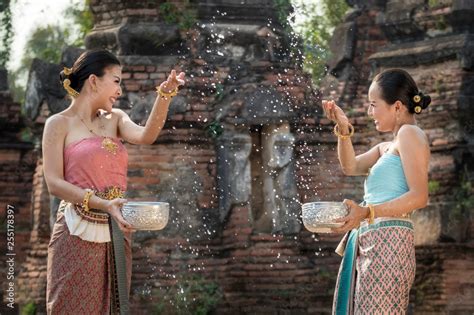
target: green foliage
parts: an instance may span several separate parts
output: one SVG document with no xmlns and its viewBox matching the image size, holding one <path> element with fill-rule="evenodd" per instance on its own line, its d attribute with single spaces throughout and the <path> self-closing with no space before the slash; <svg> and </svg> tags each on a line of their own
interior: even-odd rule
<svg viewBox="0 0 474 315">
<path fill-rule="evenodd" d="M 439 182 L 434 180 L 430 180 L 428 183 L 428 187 L 430 195 L 431 194 L 436 194 L 440 187 L 440 183 Z"/>
<path fill-rule="evenodd" d="M 335 27 L 339 24 L 343 22 L 343 19 L 349 8 L 345 0 L 320 0 L 321 7 L 319 8 L 317 3 L 310 3 L 300 0 L 301 4 L 294 1 L 298 11 L 304 18 L 304 22 L 299 25 L 294 26 L 303 39 L 305 60 L 303 68 L 311 74 L 315 83 L 319 83 L 327 71 L 326 64 L 330 56 L 329 44 Z"/>
<path fill-rule="evenodd" d="M 274 0 L 275 7 L 279 22 L 280 22 L 282 26 L 286 29 L 288 29 L 290 25 L 288 19 L 288 15 L 291 11 L 292 9 L 292 5 L 290 0 Z"/>
<path fill-rule="evenodd" d="M 451 212 L 451 215 L 455 218 L 461 218 L 468 215 L 470 213 L 474 213 L 474 188 L 472 182 L 473 181 L 469 178 L 469 174 L 467 170 L 467 166 L 466 165 L 464 171 L 461 177 L 460 186 L 456 191 L 455 194 L 456 205 L 454 211 Z"/>
<path fill-rule="evenodd" d="M 10 91 L 13 98 L 15 102 L 22 104 L 24 103 L 25 91 L 25 86 L 27 71 L 22 70 L 24 69 L 19 68 L 19 69 L 13 71 L 9 71 L 8 74 L 8 82 Z"/>
<path fill-rule="evenodd" d="M 444 16 L 440 16 L 436 18 L 435 23 L 435 28 L 438 30 L 445 30 L 448 26 L 448 22 L 447 22 L 445 17 Z"/>
<path fill-rule="evenodd" d="M 34 137 L 34 135 L 32 131 L 29 127 L 25 127 L 27 128 L 23 128 L 20 133 L 20 137 L 23 142 L 32 142 Z"/>
<path fill-rule="evenodd" d="M 341 0 L 335 1 L 329 0 L 325 0 L 323 1 L 324 9 L 325 13 L 330 26 L 334 27 L 343 22 L 343 19 L 349 8 L 347 4 L 346 0 Z"/>
<path fill-rule="evenodd" d="M 428 0 L 428 8 L 429 6 L 431 8 L 436 7 L 440 5 L 440 0 Z"/>
<path fill-rule="evenodd" d="M 36 304 L 33 302 L 29 302 L 23 307 L 21 311 L 21 315 L 32 315 L 36 314 Z"/>
<path fill-rule="evenodd" d="M 26 44 L 23 57 L 19 68 L 9 73 L 10 79 L 10 88 L 16 102 L 24 103 L 25 87 L 28 73 L 34 58 L 38 58 L 48 62 L 59 63 L 62 49 L 68 45 L 69 34 L 60 27 L 56 25 L 50 25 L 37 28 L 30 36 Z"/>
<path fill-rule="evenodd" d="M 159 12 L 162 17 L 166 23 L 170 24 L 174 24 L 178 22 L 178 9 L 173 3 L 167 2 L 164 3 L 160 4 L 159 8 Z"/>
<path fill-rule="evenodd" d="M 216 120 L 214 120 L 205 127 L 206 132 L 208 136 L 214 139 L 218 138 L 223 132 L 224 130 L 222 125 Z"/>
<path fill-rule="evenodd" d="M 186 30 L 192 27 L 197 21 L 196 17 L 196 13 L 194 9 L 192 9 L 189 0 L 185 2 L 185 10 L 179 8 L 173 3 L 169 2 L 165 2 L 159 5 L 159 11 L 160 15 L 167 24 L 178 24 L 178 27 L 182 30 Z"/>
<path fill-rule="evenodd" d="M 83 6 L 78 7 L 74 6 L 66 10 L 66 21 L 57 24 L 41 26 L 31 33 L 25 47 L 24 54 L 21 60 L 20 66 L 18 69 L 9 72 L 10 81 L 10 89 L 16 102 L 24 103 L 25 87 L 28 73 L 34 58 L 38 58 L 51 63 L 59 63 L 62 51 L 65 47 L 72 45 L 80 47 L 84 47 L 84 41 L 85 35 L 93 28 L 93 18 L 89 8 L 89 0 L 86 0 Z"/>
<path fill-rule="evenodd" d="M 0 67 L 6 67 L 6 65 L 9 60 L 10 56 L 10 49 L 12 41 L 12 30 L 10 0 L 0 0 L 0 26 L 1 24 L 0 33 L 0 41 L 3 43 L 0 47 Z"/>
<path fill-rule="evenodd" d="M 160 289 L 158 293 L 162 300 L 156 306 L 153 314 L 173 314 L 182 315 L 189 314 L 204 315 L 209 314 L 215 308 L 222 298 L 222 293 L 218 285 L 214 282 L 206 280 L 202 275 L 186 275 L 180 275 L 176 284 L 165 291 Z"/>
<path fill-rule="evenodd" d="M 27 65 L 31 65 L 32 60 L 35 58 L 54 63 L 59 63 L 62 49 L 66 47 L 69 43 L 69 31 L 57 25 L 49 25 L 37 28 L 31 35 L 27 42 L 25 52 L 22 60 L 22 64 Z"/>
<path fill-rule="evenodd" d="M 85 6 L 82 8 L 72 7 L 66 12 L 68 12 L 67 16 L 71 18 L 76 26 L 78 26 L 78 31 L 76 35 L 71 38 L 71 44 L 80 47 L 84 47 L 84 41 L 85 37 L 92 29 L 94 25 L 93 17 L 92 13 L 89 8 L 90 0 L 85 0 Z"/>
</svg>

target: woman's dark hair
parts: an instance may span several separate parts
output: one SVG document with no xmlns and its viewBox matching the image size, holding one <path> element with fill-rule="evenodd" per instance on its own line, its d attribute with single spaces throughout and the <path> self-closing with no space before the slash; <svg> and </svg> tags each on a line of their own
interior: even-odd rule
<svg viewBox="0 0 474 315">
<path fill-rule="evenodd" d="M 70 87 L 79 92 L 82 90 L 85 80 L 87 80 L 91 74 L 93 74 L 99 77 L 103 76 L 106 68 L 113 65 L 121 65 L 120 62 L 115 55 L 106 50 L 89 50 L 81 54 L 75 62 L 71 69 L 72 71 L 68 76 L 63 69 L 60 73 L 61 85 L 65 79 L 71 80 Z"/>
<path fill-rule="evenodd" d="M 398 100 L 402 102 L 408 109 L 410 113 L 415 114 L 413 113 L 419 114 L 423 109 L 427 108 L 431 101 L 431 97 L 420 92 L 415 82 L 408 72 L 401 69 L 389 69 L 377 74 L 373 80 L 380 87 L 382 100 L 389 104 L 393 104 Z"/>
</svg>

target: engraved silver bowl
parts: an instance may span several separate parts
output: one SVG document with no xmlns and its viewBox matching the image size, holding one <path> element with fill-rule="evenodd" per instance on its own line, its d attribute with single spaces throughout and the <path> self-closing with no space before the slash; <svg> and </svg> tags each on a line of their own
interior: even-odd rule
<svg viewBox="0 0 474 315">
<path fill-rule="evenodd" d="M 140 202 L 128 202 L 123 205 L 122 210 L 122 214 L 124 219 L 133 226 L 134 229 L 141 230 L 160 230 L 164 228 L 167 224 L 169 217 L 169 204 L 165 202 Z"/>
<path fill-rule="evenodd" d="M 317 233 L 332 233 L 331 229 L 334 228 L 341 227 L 344 223 L 335 223 L 334 220 L 346 216 L 348 213 L 348 211 L 342 202 L 310 202 L 302 205 L 302 218 L 305 228 L 312 232 Z"/>
</svg>

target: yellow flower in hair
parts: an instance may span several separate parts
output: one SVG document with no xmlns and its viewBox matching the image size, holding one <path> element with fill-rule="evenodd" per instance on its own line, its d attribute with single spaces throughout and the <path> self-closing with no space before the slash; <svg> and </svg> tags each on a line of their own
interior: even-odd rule
<svg viewBox="0 0 474 315">
<path fill-rule="evenodd" d="M 420 114 L 422 110 L 421 106 L 416 106 L 414 109 L 415 113 L 419 114 L 419 112 Z"/>
<path fill-rule="evenodd" d="M 417 94 L 417 96 L 416 94 L 413 98 L 413 100 L 415 103 L 419 103 L 421 100 L 421 96 Z"/>
</svg>

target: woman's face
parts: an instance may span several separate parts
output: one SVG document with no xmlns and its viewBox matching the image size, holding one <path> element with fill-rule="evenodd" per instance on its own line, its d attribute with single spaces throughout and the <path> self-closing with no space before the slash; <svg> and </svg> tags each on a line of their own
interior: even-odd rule
<svg viewBox="0 0 474 315">
<path fill-rule="evenodd" d="M 116 65 L 105 68 L 103 76 L 98 78 L 97 83 L 97 88 L 98 96 L 101 108 L 108 112 L 112 111 L 113 104 L 116 102 L 117 98 L 121 96 L 122 92 L 121 85 L 120 87 L 122 70 L 121 66 Z"/>
<path fill-rule="evenodd" d="M 375 124 L 377 130 L 381 132 L 388 132 L 393 131 L 396 125 L 396 106 L 387 104 L 381 97 L 381 90 L 376 82 L 372 82 L 368 93 L 369 103 L 368 112 L 368 116 L 374 120 Z"/>
</svg>

